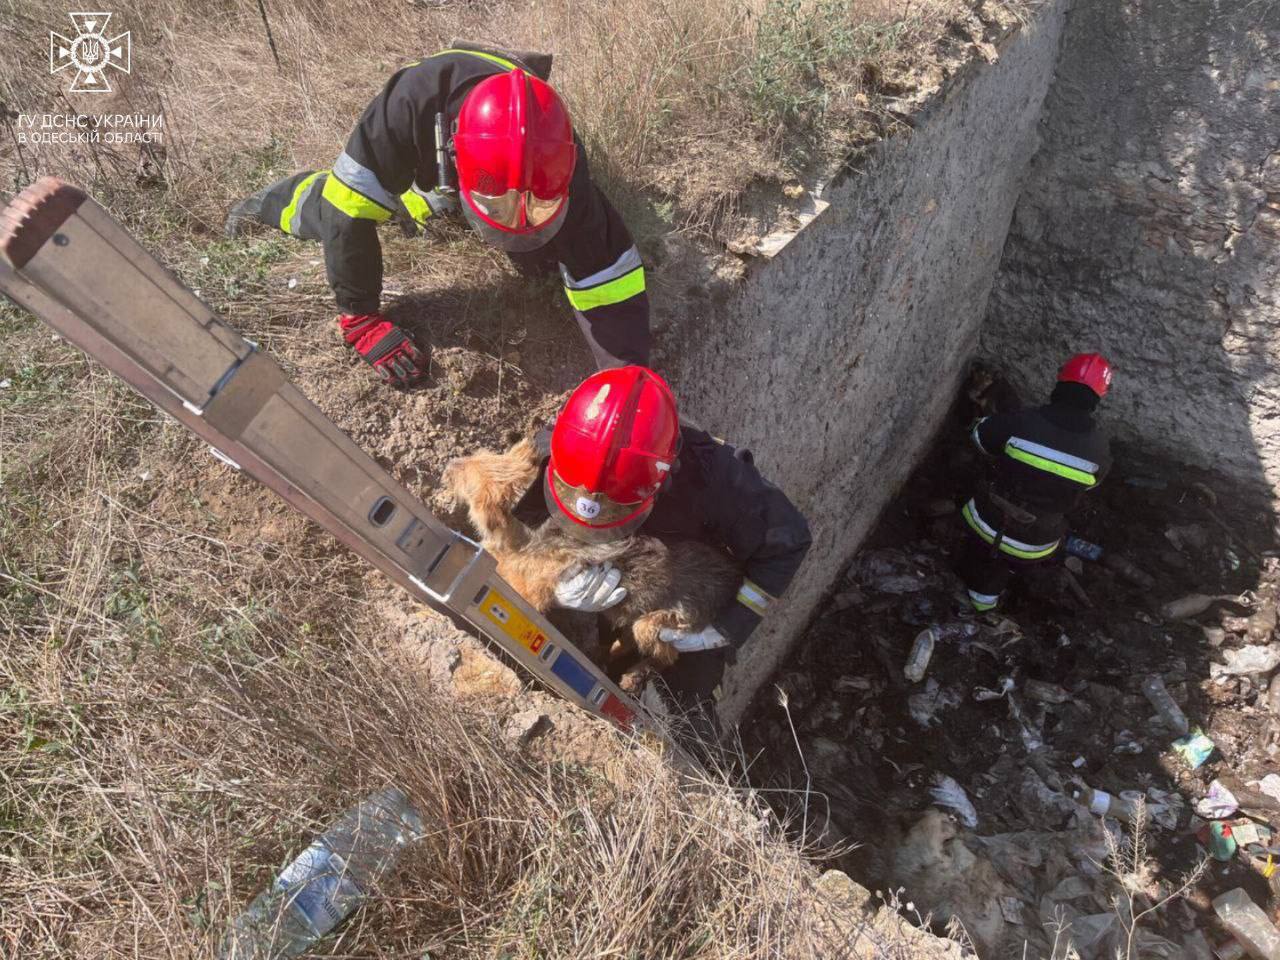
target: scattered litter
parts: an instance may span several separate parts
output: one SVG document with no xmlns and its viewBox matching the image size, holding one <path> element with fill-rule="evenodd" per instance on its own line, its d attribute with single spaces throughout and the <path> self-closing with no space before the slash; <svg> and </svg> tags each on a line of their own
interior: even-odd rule
<svg viewBox="0 0 1280 960">
<path fill-rule="evenodd" d="M 150 481 L 153 475 L 151 470 L 143 470 L 137 474 L 139 480 L 145 483 Z"/>
<path fill-rule="evenodd" d="M 1162 618 L 1168 620 L 1184 619 L 1195 616 L 1208 610 L 1218 598 L 1200 593 L 1192 593 L 1163 604 L 1159 609 L 1159 613 Z"/>
<path fill-rule="evenodd" d="M 296 288 L 298 285 L 298 280 L 295 278 L 290 278 L 287 284 L 287 288 L 291 290 Z"/>
<path fill-rule="evenodd" d="M 1115 797 L 1105 791 L 1087 787 L 1079 797 L 1080 802 L 1092 813 L 1101 817 L 1110 817 L 1128 822 L 1132 821 L 1135 811 L 1134 807 L 1129 801 L 1119 797 Z"/>
<path fill-rule="evenodd" d="M 881 594 L 901 594 L 921 591 L 928 585 L 927 581 L 922 577 L 911 574 L 899 574 L 878 578 L 870 583 L 871 588 Z"/>
<path fill-rule="evenodd" d="M 1241 563 L 1239 556 L 1235 551 L 1228 547 L 1224 551 L 1224 559 L 1228 568 L 1233 572 L 1239 570 Z"/>
<path fill-rule="evenodd" d="M 1189 734 L 1189 723 L 1185 715 L 1166 688 L 1162 677 L 1154 674 L 1143 679 L 1141 686 L 1142 692 L 1157 711 L 1162 721 L 1180 737 Z"/>
<path fill-rule="evenodd" d="M 1148 590 L 1152 589 L 1155 585 L 1155 579 L 1132 563 L 1132 562 L 1116 553 L 1108 552 L 1103 555 L 1103 565 L 1112 570 L 1125 579 L 1138 586 Z"/>
<path fill-rule="evenodd" d="M 1215 679 L 1226 676 L 1268 674 L 1280 666 L 1280 644 L 1268 644 L 1266 645 L 1248 645 L 1233 649 L 1224 650 L 1223 655 L 1227 662 L 1223 664 L 1210 664 L 1210 676 Z"/>
<path fill-rule="evenodd" d="M 1084 767 L 1087 762 L 1086 758 L 1083 756 L 1078 756 L 1072 763 L 1073 768 L 1078 769 Z"/>
<path fill-rule="evenodd" d="M 1232 792 L 1215 778 L 1210 784 L 1206 796 L 1197 801 L 1194 808 L 1198 815 L 1207 819 L 1221 819 L 1231 816 L 1239 808 L 1239 804 Z"/>
<path fill-rule="evenodd" d="M 198 259 L 201 265 L 207 266 L 210 262 L 210 256 L 204 256 Z"/>
<path fill-rule="evenodd" d="M 1103 548 L 1099 545 L 1088 541 L 1074 535 L 1069 535 L 1066 539 L 1064 546 L 1065 552 L 1074 557 L 1091 561 L 1098 561 L 1103 555 Z"/>
<path fill-rule="evenodd" d="M 1257 784 L 1258 787 L 1261 792 L 1279 801 L 1280 801 L 1280 774 L 1271 773 L 1263 777 Z M 1280 687 L 1280 684 L 1275 685 Z"/>
<path fill-rule="evenodd" d="M 1059 685 L 1033 679 L 1029 679 L 1024 682 L 1023 689 L 1027 696 L 1035 700 L 1049 704 L 1058 705 L 1065 703 L 1070 699 L 1070 694 Z"/>
<path fill-rule="evenodd" d="M 1161 790 L 1155 787 L 1148 787 L 1146 794 L 1146 806 L 1148 817 L 1152 822 L 1165 829 L 1171 831 L 1177 829 L 1179 818 L 1185 805 L 1181 796 L 1174 792 Z"/>
<path fill-rule="evenodd" d="M 924 676 L 933 653 L 937 637 L 937 632 L 935 628 L 929 627 L 919 633 L 915 638 L 903 671 L 907 679 L 914 683 L 920 681 Z"/>
<path fill-rule="evenodd" d="M 1000 699 L 1004 697 L 1015 688 L 1015 683 L 1011 676 L 1005 676 L 1000 678 L 998 689 L 992 689 L 979 686 L 975 688 L 974 695 L 974 699 L 978 701 L 986 701 Z"/>
<path fill-rule="evenodd" d="M 1214 751 L 1215 745 L 1204 733 L 1197 729 L 1188 735 L 1173 742 L 1172 747 L 1174 751 L 1178 753 L 1192 770 L 1198 769 L 1209 757 Z"/>
<path fill-rule="evenodd" d="M 1132 731 L 1125 729 L 1116 733 L 1115 736 L 1113 752 L 1119 754 L 1129 754 L 1135 755 L 1143 753 L 1143 747 L 1136 739 Z"/>
<path fill-rule="evenodd" d="M 964 826 L 970 829 L 976 829 L 978 822 L 976 810 L 962 787 L 950 776 L 939 774 L 934 777 L 930 795 L 934 804 L 953 812 Z"/>
<path fill-rule="evenodd" d="M 0 380 L 0 389 L 6 389 L 11 387 L 12 383 L 11 379 L 7 378 Z"/>
<path fill-rule="evenodd" d="M 958 706 L 962 700 L 960 693 L 953 687 L 941 688 L 937 680 L 930 677 L 922 688 L 908 698 L 908 708 L 913 721 L 922 728 L 927 728 L 941 722 L 936 715 L 940 712 Z"/>
<path fill-rule="evenodd" d="M 837 692 L 865 692 L 873 689 L 873 683 L 869 677 L 861 676 L 845 675 L 838 678 L 833 685 L 833 689 Z"/>
<path fill-rule="evenodd" d="M 1237 849 L 1237 842 L 1232 832 L 1230 825 L 1220 821 L 1213 821 L 1201 825 L 1196 833 L 1197 840 L 1206 848 L 1210 856 L 1221 862 L 1229 861 L 1235 856 Z"/>
<path fill-rule="evenodd" d="M 1256 905 L 1242 888 L 1236 887 L 1213 900 L 1213 907 L 1224 925 L 1256 960 L 1280 960 L 1280 933 L 1267 917 L 1263 910 Z"/>
<path fill-rule="evenodd" d="M 1270 838 L 1270 831 L 1253 821 L 1246 818 L 1230 821 L 1231 832 L 1237 844 L 1241 847 L 1269 842 Z"/>
</svg>

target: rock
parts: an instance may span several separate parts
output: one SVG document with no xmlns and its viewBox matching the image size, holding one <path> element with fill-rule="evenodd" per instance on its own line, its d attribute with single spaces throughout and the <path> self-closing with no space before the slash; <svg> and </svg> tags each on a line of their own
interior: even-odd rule
<svg viewBox="0 0 1280 960">
<path fill-rule="evenodd" d="M 503 725 L 503 732 L 522 746 L 527 743 L 550 727 L 550 719 L 546 714 L 534 709 L 529 709 L 511 715 Z"/>
<path fill-rule="evenodd" d="M 869 891 L 855 882 L 846 874 L 839 870 L 827 870 L 820 875 L 815 885 L 815 891 L 819 897 L 832 906 L 850 912 L 870 911 L 873 907 L 873 898 Z"/>
<path fill-rule="evenodd" d="M 946 814 L 931 808 L 926 811 L 894 852 L 893 863 L 894 880 L 905 887 L 907 896 L 915 903 L 918 912 L 931 914 L 936 921 L 943 922 L 953 916 L 961 921 L 979 949 L 979 956 L 995 955 L 1004 935 L 1006 923 L 999 902 L 1008 892 L 990 862 L 972 853 L 958 836 L 959 828 Z"/>
<path fill-rule="evenodd" d="M 521 692 L 523 686 L 515 672 L 486 653 L 468 648 L 463 649 L 460 661 L 451 674 L 453 686 L 458 695 L 465 697 L 504 697 L 515 696 Z"/>
</svg>

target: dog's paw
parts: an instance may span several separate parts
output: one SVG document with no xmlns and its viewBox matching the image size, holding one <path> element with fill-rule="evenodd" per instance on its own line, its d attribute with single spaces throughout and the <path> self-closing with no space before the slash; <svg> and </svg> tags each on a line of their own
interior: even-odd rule
<svg viewBox="0 0 1280 960">
<path fill-rule="evenodd" d="M 648 682 L 659 675 L 659 671 L 653 663 L 647 661 L 643 661 L 623 674 L 619 681 L 619 687 L 625 692 L 635 697 L 639 696 Z"/>
</svg>

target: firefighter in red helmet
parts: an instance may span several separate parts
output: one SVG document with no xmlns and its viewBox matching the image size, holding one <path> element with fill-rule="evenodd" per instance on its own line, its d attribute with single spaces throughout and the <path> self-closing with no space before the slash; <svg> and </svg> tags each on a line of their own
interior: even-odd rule
<svg viewBox="0 0 1280 960">
<path fill-rule="evenodd" d="M 548 82 L 550 57 L 504 53 L 456 44 L 453 48 L 409 65 L 394 74 L 365 111 L 331 170 L 302 172 L 280 181 L 236 205 L 227 221 L 227 233 L 237 236 L 246 222 L 260 222 L 299 237 L 323 241 L 329 282 L 341 313 L 337 321 L 345 341 L 387 381 L 405 386 L 424 376 L 423 361 L 409 335 L 381 314 L 383 267 L 377 225 L 395 218 L 407 231 L 419 231 L 433 217 L 458 212 L 488 242 L 504 250 L 522 273 L 558 270 L 577 319 L 600 367 L 649 362 L 649 311 L 643 263 L 624 222 L 593 180 L 564 103 Z"/>
<path fill-rule="evenodd" d="M 691 633 L 664 629 L 660 637 L 681 652 L 681 658 L 663 676 L 681 704 L 695 709 L 713 699 L 728 656 L 744 642 L 792 580 L 812 542 L 807 522 L 783 492 L 760 475 L 748 450 L 737 449 L 679 421 L 675 398 L 664 380 L 646 367 L 630 366 L 598 372 L 575 389 L 558 416 L 546 446 L 541 495 L 532 490 L 518 510 L 530 521 L 549 514 L 568 534 L 588 542 L 606 542 L 641 532 L 668 541 L 701 540 L 729 553 L 744 573 L 736 598 L 705 628 Z M 627 585 L 617 570 L 605 564 L 575 572 L 561 583 L 556 596 L 562 606 L 594 613 L 623 600 Z"/>
<path fill-rule="evenodd" d="M 1110 387 L 1113 369 L 1100 353 L 1081 353 L 1064 362 L 1047 405 L 981 418 L 972 428 L 972 441 L 991 462 L 990 480 L 961 508 L 967 535 L 957 563 L 972 606 L 980 612 L 997 606 L 1014 570 L 1021 566 L 1047 561 L 1056 555 L 1067 529 L 1065 515 L 1075 507 L 1082 496 L 1102 483 L 1112 463 L 1108 440 L 1095 421 L 1094 412 Z"/>
</svg>

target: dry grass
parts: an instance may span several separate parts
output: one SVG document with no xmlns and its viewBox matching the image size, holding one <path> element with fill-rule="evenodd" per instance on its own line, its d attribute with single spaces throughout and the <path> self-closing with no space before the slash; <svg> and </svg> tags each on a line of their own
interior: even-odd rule
<svg viewBox="0 0 1280 960">
<path fill-rule="evenodd" d="M 315 832 L 360 793 L 392 780 L 408 788 L 434 828 L 377 902 L 326 948 L 339 955 L 401 957 L 694 957 L 839 956 L 806 890 L 812 870 L 776 827 L 748 817 L 729 785 L 683 790 L 648 755 L 620 750 L 610 771 L 533 764 L 510 750 L 490 716 L 460 713 L 396 660 L 376 609 L 392 592 L 383 581 L 252 484 L 214 464 L 202 447 L 29 317 L 0 302 L 0 857 L 0 955 L 28 957 L 206 956 L 227 919 Z M 117 26 L 134 30 L 134 72 L 111 98 L 68 100 L 42 63 L 48 31 L 65 25 L 65 5 L 7 0 L 0 7 L 7 57 L 0 64 L 0 98 L 12 112 L 163 112 L 164 152 L 104 146 L 17 149 L 0 129 L 0 192 L 52 171 L 85 184 L 232 323 L 278 356 L 306 392 L 424 496 L 434 479 L 416 435 L 431 430 L 437 463 L 528 417 L 582 370 L 557 342 L 578 344 L 554 289 L 538 290 L 512 319 L 509 303 L 483 292 L 510 275 L 504 261 L 455 230 L 431 245 L 386 237 L 390 283 L 437 296 L 431 339 L 467 368 L 496 375 L 496 397 L 466 377 L 411 398 L 372 389 L 369 378 L 330 344 L 331 307 L 314 248 L 273 237 L 235 245 L 216 237 L 227 205 L 244 193 L 295 169 L 331 163 L 357 114 L 391 69 L 459 35 L 555 51 L 560 82 L 605 177 L 643 239 L 680 227 L 722 232 L 752 184 L 775 181 L 879 131 L 892 100 L 938 67 L 951 22 L 976 28 L 964 0 L 585 2 L 265 1 L 284 69 L 275 71 L 252 0 L 136 0 L 116 6 Z M 539 350 L 556 360 L 530 372 L 515 365 Z M 861 953 L 893 952 L 893 943 L 862 943 Z M 161 175 L 137 174 L 146 159 Z"/>
</svg>

